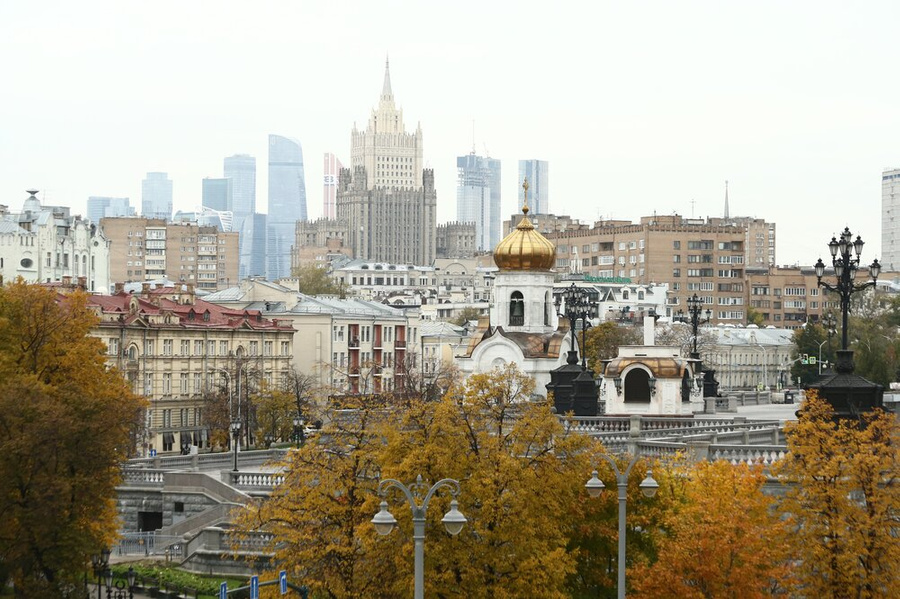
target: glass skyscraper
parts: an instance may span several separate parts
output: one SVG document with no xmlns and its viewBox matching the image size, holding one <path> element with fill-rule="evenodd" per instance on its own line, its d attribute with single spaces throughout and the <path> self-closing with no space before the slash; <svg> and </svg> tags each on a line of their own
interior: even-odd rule
<svg viewBox="0 0 900 599">
<path fill-rule="evenodd" d="M 523 179 L 527 178 L 529 187 L 528 194 L 528 204 L 532 214 L 549 214 L 549 161 L 530 159 L 528 160 L 519 160 L 518 195 L 519 207 L 523 205 L 524 191 L 522 187 Z"/>
<path fill-rule="evenodd" d="M 173 206 L 173 183 L 165 172 L 148 172 L 142 183 L 142 215 L 147 218 L 158 218 L 168 221 L 172 218 Z"/>
<path fill-rule="evenodd" d="M 268 216 L 267 220 L 268 266 L 268 276 L 271 280 L 289 276 L 291 261 L 290 252 L 295 240 L 296 224 L 298 220 L 307 220 L 306 190 L 302 150 L 300 142 L 295 139 L 269 134 L 268 180 Z"/>
<path fill-rule="evenodd" d="M 233 203 L 232 208 L 236 224 L 242 219 L 256 212 L 256 157 L 244 154 L 239 154 L 224 159 L 224 177 L 232 180 Z"/>
<path fill-rule="evenodd" d="M 87 202 L 87 218 L 94 224 L 99 224 L 101 218 L 112 217 L 122 217 L 133 216 L 137 213 L 134 208 L 130 206 L 130 202 L 129 198 L 112 197 L 90 196 Z"/>
<path fill-rule="evenodd" d="M 491 251 L 499 242 L 502 222 L 500 185 L 501 175 L 501 160 L 478 156 L 474 152 L 457 158 L 458 175 L 457 196 L 457 220 L 461 222 L 474 222 L 476 227 L 476 249 L 483 251 Z"/>
<path fill-rule="evenodd" d="M 204 178 L 202 182 L 202 206 L 208 208 L 218 211 L 229 211 L 233 212 L 233 181 L 229 178 Z"/>
</svg>

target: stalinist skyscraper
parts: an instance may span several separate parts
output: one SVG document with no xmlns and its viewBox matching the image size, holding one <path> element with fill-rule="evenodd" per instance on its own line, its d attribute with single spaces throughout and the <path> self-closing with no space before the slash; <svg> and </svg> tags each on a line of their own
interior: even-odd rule
<svg viewBox="0 0 900 599">
<path fill-rule="evenodd" d="M 336 200 L 337 218 L 347 224 L 349 244 L 356 258 L 402 264 L 430 265 L 435 257 L 436 201 L 433 170 L 423 168 L 423 137 L 420 124 L 414 133 L 406 133 L 402 111 L 396 107 L 391 85 L 389 66 L 386 62 L 383 87 L 378 106 L 372 111 L 366 130 L 361 132 L 354 126 L 351 136 L 351 157 L 350 168 L 341 169 Z"/>
</svg>

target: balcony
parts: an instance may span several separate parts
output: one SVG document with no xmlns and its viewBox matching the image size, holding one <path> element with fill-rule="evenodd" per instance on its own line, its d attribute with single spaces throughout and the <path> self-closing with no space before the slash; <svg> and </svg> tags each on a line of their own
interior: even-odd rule
<svg viewBox="0 0 900 599">
<path fill-rule="evenodd" d="M 524 326 L 524 316 L 512 316 L 512 314 L 509 318 L 509 326 Z"/>
<path fill-rule="evenodd" d="M 395 349 L 405 349 L 406 347 L 406 341 L 404 340 L 395 340 L 394 345 Z"/>
<path fill-rule="evenodd" d="M 357 337 L 353 337 L 348 343 L 349 348 L 354 349 L 358 349 L 360 344 L 359 338 Z"/>
</svg>

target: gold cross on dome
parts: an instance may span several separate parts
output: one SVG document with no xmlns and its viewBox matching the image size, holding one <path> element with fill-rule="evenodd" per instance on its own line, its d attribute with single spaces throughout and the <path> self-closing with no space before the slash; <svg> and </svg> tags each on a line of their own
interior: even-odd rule
<svg viewBox="0 0 900 599">
<path fill-rule="evenodd" d="M 529 187 L 527 177 L 524 177 L 522 187 L 524 191 L 524 200 L 522 209 L 523 213 L 527 214 L 529 210 L 528 205 L 528 195 L 527 195 Z"/>
</svg>

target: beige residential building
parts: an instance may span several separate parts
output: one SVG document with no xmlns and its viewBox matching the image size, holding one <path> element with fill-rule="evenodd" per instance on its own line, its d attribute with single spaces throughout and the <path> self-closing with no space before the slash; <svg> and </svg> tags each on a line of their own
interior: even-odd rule
<svg viewBox="0 0 900 599">
<path fill-rule="evenodd" d="M 317 384 L 338 393 L 376 393 L 403 387 L 409 369 L 417 367 L 420 352 L 418 331 L 420 313 L 416 310 L 402 310 L 380 303 L 351 298 L 310 297 L 278 284 L 254 279 L 243 281 L 239 286 L 208 295 L 206 299 L 234 310 L 256 310 L 279 321 L 290 322 L 296 331 L 293 348 L 294 368 L 298 371 L 315 377 Z"/>
<path fill-rule="evenodd" d="M 91 295 L 87 301 L 100 320 L 91 333 L 106 342 L 109 364 L 118 368 L 126 377 L 135 393 L 144 395 L 149 401 L 142 444 L 145 455 L 153 452 L 183 452 L 189 446 L 207 447 L 209 441 L 209 426 L 204 417 L 204 396 L 209 390 L 230 385 L 231 396 L 239 398 L 261 381 L 274 385 L 280 384 L 291 367 L 294 330 L 288 321 L 268 319 L 257 310 L 234 310 L 196 298 L 193 287 L 189 285 L 151 289 L 151 283 L 144 283 L 140 293 L 126 293 L 119 283 L 114 295 Z"/>
<path fill-rule="evenodd" d="M 687 220 L 677 215 L 643 217 L 640 223 L 623 223 L 619 221 L 599 221 L 592 227 L 550 227 L 546 237 L 557 246 L 556 271 L 560 272 L 571 271 L 575 260 L 578 270 L 586 275 L 589 282 L 606 283 L 668 284 L 670 316 L 686 306 L 686 299 L 695 294 L 702 299 L 705 309 L 711 309 L 713 322 L 740 324 L 746 323 L 746 292 L 745 288 L 746 232 L 743 227 L 733 224 L 714 225 L 701 221 Z"/>
<path fill-rule="evenodd" d="M 101 218 L 101 227 L 110 242 L 110 278 L 115 282 L 136 282 L 163 279 L 194 285 L 198 290 L 213 291 L 236 283 L 238 279 L 239 252 L 237 232 L 222 232 L 212 226 L 199 226 L 195 223 L 168 223 L 162 219 L 149 219 L 140 217 Z"/>
</svg>

